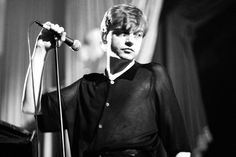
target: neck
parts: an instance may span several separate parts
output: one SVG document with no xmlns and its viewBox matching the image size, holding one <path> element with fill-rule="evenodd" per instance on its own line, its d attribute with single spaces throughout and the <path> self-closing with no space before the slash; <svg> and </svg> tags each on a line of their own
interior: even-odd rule
<svg viewBox="0 0 236 157">
<path fill-rule="evenodd" d="M 109 56 L 111 57 L 108 57 L 107 62 L 107 71 L 112 74 L 118 73 L 119 72 L 125 69 L 133 60 L 125 60 L 113 57 Z"/>
</svg>

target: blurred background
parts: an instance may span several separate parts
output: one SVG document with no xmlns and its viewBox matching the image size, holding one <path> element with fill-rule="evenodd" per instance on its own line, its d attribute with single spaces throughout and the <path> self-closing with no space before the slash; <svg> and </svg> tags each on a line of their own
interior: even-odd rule
<svg viewBox="0 0 236 157">
<path fill-rule="evenodd" d="M 87 73 L 94 72 L 103 73 L 105 65 L 104 52 L 99 48 L 100 37 L 99 26 L 105 11 L 113 5 L 121 3 L 131 3 L 143 10 L 147 17 L 149 28 L 143 43 L 141 52 L 137 59 L 140 63 L 146 63 L 153 61 L 162 63 L 167 69 L 172 79 L 175 91 L 185 118 L 193 150 L 193 157 L 215 157 L 234 156 L 236 150 L 234 125 L 236 118 L 234 107 L 236 94 L 234 70 L 235 66 L 236 34 L 236 0 L 120 0 L 0 0 L 0 118 L 0 149 L 3 149 L 8 138 L 15 139 L 11 137 L 17 132 L 19 136 L 30 136 L 30 141 L 34 138 L 39 139 L 40 148 L 39 153 L 42 157 L 60 156 L 58 140 L 58 134 L 46 133 L 39 132 L 38 137 L 33 137 L 36 130 L 34 116 L 21 113 L 21 100 L 24 80 L 29 62 L 29 51 L 32 53 L 36 37 L 41 28 L 32 22 L 36 20 L 43 22 L 49 21 L 63 25 L 69 37 L 81 40 L 82 46 L 78 52 L 73 52 L 67 47 L 63 45 L 59 50 L 60 78 L 62 87 L 70 84 Z M 47 57 L 44 81 L 49 90 L 56 90 L 56 84 L 54 62 L 54 52 Z M 29 32 L 29 39 L 32 50 L 28 49 L 27 32 Z M 6 128 L 11 128 L 9 132 Z"/>
</svg>

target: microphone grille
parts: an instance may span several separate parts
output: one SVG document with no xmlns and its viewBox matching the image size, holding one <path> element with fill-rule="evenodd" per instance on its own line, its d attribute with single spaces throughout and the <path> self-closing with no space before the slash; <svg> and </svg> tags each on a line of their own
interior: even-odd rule
<svg viewBox="0 0 236 157">
<path fill-rule="evenodd" d="M 71 45 L 72 50 L 77 51 L 81 48 L 81 42 L 78 40 L 74 40 L 72 47 Z"/>
</svg>

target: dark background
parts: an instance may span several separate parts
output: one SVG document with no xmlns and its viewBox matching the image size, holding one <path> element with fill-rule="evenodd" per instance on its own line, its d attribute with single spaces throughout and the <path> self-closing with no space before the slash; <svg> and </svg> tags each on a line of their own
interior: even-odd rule
<svg viewBox="0 0 236 157">
<path fill-rule="evenodd" d="M 213 138 L 213 140 L 209 146 L 208 150 L 204 153 L 206 157 L 210 157 L 219 156 L 223 157 L 234 156 L 236 155 L 235 132 L 236 134 L 235 127 L 236 120 L 235 107 L 236 90 L 235 85 L 235 67 L 236 39 L 235 41 L 236 33 L 236 10 L 235 3 L 230 3 L 230 5 L 227 5 L 204 24 L 196 30 L 196 37 L 194 41 L 194 52 L 196 59 L 196 63 L 198 68 L 198 72 L 200 80 L 201 89 L 209 125 Z"/>
</svg>

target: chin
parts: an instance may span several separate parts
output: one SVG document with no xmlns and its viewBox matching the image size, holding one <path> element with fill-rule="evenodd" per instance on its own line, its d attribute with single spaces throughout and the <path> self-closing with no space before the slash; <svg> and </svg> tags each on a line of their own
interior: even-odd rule
<svg viewBox="0 0 236 157">
<path fill-rule="evenodd" d="M 121 59 L 126 60 L 133 60 L 135 58 L 131 57 L 121 57 Z"/>
<path fill-rule="evenodd" d="M 123 59 L 128 60 L 133 60 L 135 57 L 132 55 L 125 55 L 120 57 Z"/>
</svg>

